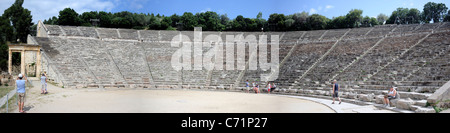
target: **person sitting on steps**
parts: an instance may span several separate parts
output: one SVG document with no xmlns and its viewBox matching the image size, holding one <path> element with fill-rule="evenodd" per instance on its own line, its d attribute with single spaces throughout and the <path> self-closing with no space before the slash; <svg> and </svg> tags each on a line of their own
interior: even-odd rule
<svg viewBox="0 0 450 133">
<path fill-rule="evenodd" d="M 397 87 L 392 87 L 394 88 L 389 88 L 391 89 L 387 92 L 389 93 L 385 95 L 384 98 L 384 105 L 385 107 L 389 107 L 390 105 L 390 101 L 397 98 L 397 90 L 396 92 Z"/>
</svg>

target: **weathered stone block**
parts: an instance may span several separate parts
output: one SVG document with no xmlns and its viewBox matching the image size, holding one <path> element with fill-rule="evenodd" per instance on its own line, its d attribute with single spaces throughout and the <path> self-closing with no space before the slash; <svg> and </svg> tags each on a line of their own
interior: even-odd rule
<svg viewBox="0 0 450 133">
<path fill-rule="evenodd" d="M 402 109 L 411 110 L 411 106 L 414 105 L 415 102 L 409 98 L 407 99 L 401 99 L 397 101 L 396 107 Z"/>
<path fill-rule="evenodd" d="M 425 108 L 420 108 L 420 107 L 416 109 L 415 112 L 418 113 L 436 113 L 436 111 L 432 108 L 431 107 Z"/>
<path fill-rule="evenodd" d="M 384 104 L 384 95 L 377 95 L 375 98 L 375 103 L 380 104 Z"/>
</svg>

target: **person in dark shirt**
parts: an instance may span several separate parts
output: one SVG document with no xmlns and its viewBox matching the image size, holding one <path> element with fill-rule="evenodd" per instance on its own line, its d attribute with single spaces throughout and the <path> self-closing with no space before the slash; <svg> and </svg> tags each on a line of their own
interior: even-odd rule
<svg viewBox="0 0 450 133">
<path fill-rule="evenodd" d="M 333 100 L 332 104 L 334 104 L 336 96 L 338 98 L 339 102 L 340 105 L 341 103 L 341 99 L 340 99 L 338 94 L 339 86 L 336 79 L 335 81 L 334 79 L 333 84 L 333 92 L 332 97 L 333 95 Z"/>
</svg>

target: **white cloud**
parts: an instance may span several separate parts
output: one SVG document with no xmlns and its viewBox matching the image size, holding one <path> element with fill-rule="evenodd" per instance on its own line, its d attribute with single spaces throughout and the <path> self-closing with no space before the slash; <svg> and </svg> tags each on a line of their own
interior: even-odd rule
<svg viewBox="0 0 450 133">
<path fill-rule="evenodd" d="M 328 9 L 334 8 L 334 6 L 330 5 L 326 5 L 325 8 Z"/>
<path fill-rule="evenodd" d="M 59 11 L 63 10 L 65 8 L 69 7 L 73 9 L 78 13 L 80 14 L 84 12 L 93 11 L 106 11 L 108 12 L 113 11 L 111 10 L 117 6 L 112 2 L 111 1 L 93 0 L 28 0 L 24 2 L 23 7 L 26 8 L 31 11 L 31 15 L 33 16 L 33 23 L 37 23 L 38 20 L 42 20 L 47 19 L 53 16 L 57 16 L 59 15 Z M 0 5 L 0 11 L 3 15 L 3 11 L 5 10 L 13 4 L 15 0 L 1 0 Z"/>
<path fill-rule="evenodd" d="M 211 8 L 206 8 L 206 9 L 199 11 L 202 13 L 209 11 L 212 11 Z"/>
<path fill-rule="evenodd" d="M 313 8 L 311 8 L 309 12 L 309 14 L 312 14 L 317 13 L 317 10 Z"/>
<path fill-rule="evenodd" d="M 330 5 L 326 5 L 325 8 L 324 12 L 325 11 L 326 12 L 330 9 L 334 8 L 334 6 Z"/>
</svg>

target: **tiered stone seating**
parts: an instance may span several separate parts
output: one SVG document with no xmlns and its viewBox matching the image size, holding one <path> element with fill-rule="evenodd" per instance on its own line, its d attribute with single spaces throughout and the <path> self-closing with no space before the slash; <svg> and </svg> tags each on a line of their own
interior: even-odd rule
<svg viewBox="0 0 450 133">
<path fill-rule="evenodd" d="M 308 31 L 302 39 L 302 41 L 308 42 L 309 41 L 316 41 L 327 31 L 325 30 L 317 30 L 315 31 Z"/>
<path fill-rule="evenodd" d="M 352 28 L 350 32 L 345 36 L 344 35 L 343 39 L 349 39 L 362 38 L 366 37 L 365 34 L 373 28 Z"/>
<path fill-rule="evenodd" d="M 293 82 L 294 84 L 298 78 L 312 65 L 325 53 L 331 48 L 334 43 L 335 42 L 317 42 L 315 43 L 307 43 L 299 44 L 293 52 L 289 59 L 287 59 L 285 63 L 280 69 L 280 74 L 275 82 L 279 84 L 279 86 L 283 86 L 285 87 L 292 86 Z"/>
<path fill-rule="evenodd" d="M 420 25 L 418 24 L 409 24 L 407 25 L 398 25 L 397 29 L 396 29 L 392 35 L 403 35 L 410 34 L 414 33 L 414 30 Z"/>
<path fill-rule="evenodd" d="M 145 42 L 159 42 L 159 31 L 151 30 L 141 30 L 140 32 L 139 30 L 141 37 L 141 39 Z"/>
<path fill-rule="evenodd" d="M 104 45 L 107 46 L 110 53 L 115 63 L 123 76 L 125 80 L 126 84 L 131 84 L 146 85 L 150 84 L 151 76 L 149 68 L 150 69 L 145 60 L 146 56 L 145 52 L 142 48 L 139 43 L 134 42 L 120 41 L 103 41 Z"/>
<path fill-rule="evenodd" d="M 79 31 L 77 27 L 73 26 L 61 26 L 62 30 L 65 32 L 66 36 L 83 36 L 81 32 Z"/>
<path fill-rule="evenodd" d="M 446 48 L 446 54 L 443 54 L 439 55 L 434 59 L 426 62 L 426 64 L 418 71 L 411 76 L 408 80 L 413 81 L 446 81 L 450 80 L 450 59 L 449 42 L 448 44 L 449 39 L 447 38 L 445 40 L 446 43 L 444 44 Z M 449 34 L 446 34 L 447 37 Z"/>
<path fill-rule="evenodd" d="M 167 31 L 164 30 L 160 31 L 160 36 L 159 34 L 160 41 L 168 42 L 172 41 L 173 37 L 178 36 L 176 35 L 180 35 L 180 32 L 178 31 Z M 193 41 L 193 40 L 194 39 L 190 40 Z"/>
<path fill-rule="evenodd" d="M 226 36 L 229 35 L 237 36 L 238 35 L 244 35 L 244 33 L 242 32 L 221 32 L 220 36 L 223 42 L 226 42 Z M 259 38 L 258 36 L 257 38 Z"/>
<path fill-rule="evenodd" d="M 78 27 L 82 33 L 84 37 L 94 38 L 98 38 L 98 35 L 95 29 L 96 28 L 90 27 Z"/>
<path fill-rule="evenodd" d="M 89 69 L 95 76 L 98 80 L 96 82 L 90 83 L 89 82 L 88 87 L 97 87 L 101 86 L 106 87 L 123 87 L 125 83 L 124 84 L 124 79 L 122 75 L 116 66 L 112 58 L 108 52 L 107 48 L 111 46 L 103 44 L 100 40 L 96 39 L 82 39 L 76 38 L 78 39 L 67 39 L 73 43 L 71 44 L 75 47 L 74 51 L 80 51 L 80 56 L 84 61 Z"/>
<path fill-rule="evenodd" d="M 193 61 L 194 63 L 194 58 L 191 58 L 192 63 L 191 68 L 192 66 L 192 70 L 183 70 L 181 71 L 182 75 L 182 83 L 184 86 L 195 87 L 199 88 L 202 87 L 207 86 L 208 79 L 208 70 L 202 67 L 202 70 L 194 70 L 194 66 Z M 210 50 L 210 48 L 205 47 L 201 49 L 204 56 L 206 52 Z M 192 55 L 196 54 L 199 55 L 198 53 L 193 53 Z M 193 50 L 193 47 L 191 47 L 191 50 Z"/>
<path fill-rule="evenodd" d="M 138 38 L 139 36 L 137 32 L 137 30 L 129 29 L 118 29 L 120 34 L 121 39 L 133 40 L 137 40 L 140 38 Z"/>
<path fill-rule="evenodd" d="M 384 36 L 394 29 L 397 25 L 383 25 L 381 26 L 376 26 L 373 30 L 369 32 L 370 33 L 365 36 L 369 37 L 380 37 Z"/>
<path fill-rule="evenodd" d="M 59 70 L 61 76 L 64 76 L 63 83 L 64 81 L 64 86 L 68 87 L 73 86 L 71 87 L 79 86 L 84 87 L 88 85 L 86 84 L 92 83 L 97 81 L 94 75 L 90 73 L 88 68 L 80 56 L 80 52 L 75 50 L 76 48 L 72 41 L 58 37 L 51 37 L 47 38 L 36 38 L 36 41 L 44 47 L 49 48 L 46 52 L 54 63 L 53 65 Z"/>
<path fill-rule="evenodd" d="M 442 36 L 448 36 L 448 32 L 446 33 L 438 33 L 431 35 L 421 43 L 416 46 L 406 53 L 392 64 L 385 68 L 380 72 L 376 74 L 378 75 L 373 76 L 371 80 L 384 81 L 401 81 L 408 77 L 410 73 L 417 71 L 424 65 L 428 62 L 432 61 L 434 58 L 440 54 L 448 52 L 450 47 L 448 43 L 449 39 L 443 39 Z"/>
<path fill-rule="evenodd" d="M 204 40 L 207 35 L 220 35 L 225 42 L 227 35 L 255 35 L 259 40 L 259 35 L 267 35 L 268 44 L 272 43 L 269 35 L 280 35 L 279 59 L 280 63 L 285 60 L 281 67 L 276 81 L 278 88 L 275 93 L 311 96 L 323 98 L 330 98 L 331 78 L 337 79 L 341 86 L 341 97 L 348 102 L 373 104 L 382 102 L 382 97 L 390 87 L 397 86 L 401 99 L 393 101 L 392 105 L 400 109 L 405 109 L 422 112 L 426 105 L 426 99 L 440 87 L 450 79 L 450 54 L 449 23 L 435 23 L 437 24 L 409 25 L 386 25 L 367 28 L 354 28 L 336 43 L 339 38 L 350 29 L 331 30 L 284 32 L 215 32 L 205 31 L 201 34 Z M 42 46 L 45 56 L 54 62 L 48 64 L 57 70 L 65 86 L 70 87 L 123 87 L 148 87 L 154 85 L 158 88 L 200 87 L 214 86 L 211 88 L 227 88 L 239 81 L 238 87 L 243 87 L 245 81 L 258 81 L 261 87 L 265 87 L 260 78 L 261 74 L 270 74 L 270 71 L 263 72 L 258 65 L 258 70 L 226 70 L 226 50 L 224 45 L 224 70 L 187 70 L 175 71 L 172 67 L 171 60 L 173 53 L 180 47 L 171 47 L 170 42 L 176 35 L 185 34 L 193 41 L 193 31 L 159 31 L 114 29 L 100 28 L 46 25 L 50 37 L 34 39 Z M 250 56 L 248 44 L 245 44 L 245 60 L 247 63 Z M 271 56 L 270 45 L 268 45 L 268 62 L 272 62 Z M 237 65 L 237 54 L 235 45 L 234 57 Z M 203 47 L 203 53 L 207 52 L 210 48 Z M 417 44 L 422 38 L 428 35 L 426 39 Z M 58 37 L 64 35 L 77 37 Z M 329 51 L 335 43 L 333 51 Z M 428 34 L 434 29 L 434 34 Z M 291 50 L 291 55 L 287 56 Z"/>
<path fill-rule="evenodd" d="M 236 80 L 238 79 L 239 75 L 242 71 L 243 70 L 237 70 L 236 63 L 237 65 L 237 55 L 236 51 L 234 51 L 234 60 L 235 64 L 234 66 L 234 70 L 227 70 L 226 65 L 226 56 L 227 52 L 232 52 L 230 51 L 226 51 L 226 43 L 223 47 L 223 62 L 224 62 L 223 66 L 223 70 L 218 70 L 216 69 L 212 70 L 211 75 L 211 79 L 210 86 L 218 86 L 226 88 L 230 88 L 230 85 L 234 85 Z M 246 49 L 246 55 L 248 54 L 247 47 Z M 237 48 L 236 44 L 235 46 L 235 49 Z"/>
<path fill-rule="evenodd" d="M 432 23 L 430 24 L 422 24 L 419 28 L 414 31 L 418 32 L 430 32 L 434 29 L 438 27 L 441 23 Z"/>
<path fill-rule="evenodd" d="M 378 68 L 385 65 L 389 62 L 395 57 L 399 55 L 406 50 L 416 43 L 426 35 L 423 34 L 418 34 L 414 35 L 411 35 L 399 37 L 388 37 L 381 42 L 380 44 L 370 51 L 367 55 L 360 59 L 347 69 L 341 74 L 337 76 L 337 79 L 344 81 L 362 81 L 370 75 L 376 72 Z"/>
<path fill-rule="evenodd" d="M 45 27 L 49 30 L 47 31 L 49 36 L 63 36 L 63 33 L 58 25 L 45 25 Z"/>
<path fill-rule="evenodd" d="M 337 40 L 349 30 L 347 29 L 338 29 L 336 30 L 328 30 L 328 32 L 323 36 L 321 40 L 325 41 L 326 40 L 330 41 Z"/>
<path fill-rule="evenodd" d="M 119 39 L 119 35 L 117 31 L 117 29 L 105 28 L 97 28 L 98 33 L 100 38 L 115 39 Z"/>
<path fill-rule="evenodd" d="M 143 42 L 141 44 L 145 51 L 147 56 L 146 61 L 151 70 L 151 74 L 153 78 L 153 82 L 157 85 L 177 85 L 182 82 L 181 81 L 181 72 L 175 71 L 172 66 L 171 63 L 171 59 L 174 52 L 179 48 L 170 46 L 170 43 L 157 43 Z M 169 86 L 165 86 L 163 87 L 167 87 Z"/>
<path fill-rule="evenodd" d="M 263 81 L 266 80 L 261 77 L 263 75 L 271 75 L 273 72 L 272 68 L 265 71 L 264 71 L 261 69 L 259 63 L 258 65 L 257 70 L 251 70 L 247 69 L 244 74 L 244 77 L 241 79 L 240 86 L 245 85 L 245 81 L 248 80 L 251 82 L 256 81 L 256 82 L 261 85 L 266 83 Z M 272 33 L 265 33 L 266 36 L 267 34 L 267 43 L 268 41 L 267 50 L 267 63 L 272 62 L 271 55 L 272 54 L 271 49 L 271 39 L 272 35 L 278 35 L 280 40 L 283 40 L 284 37 L 281 32 L 274 32 Z M 286 56 L 292 48 L 294 45 L 293 43 L 287 44 L 282 43 L 284 44 L 279 44 L 279 63 L 283 62 L 282 61 Z M 259 35 L 256 33 L 262 33 L 260 32 L 256 32 L 255 36 Z M 248 58 L 246 58 L 246 63 L 248 60 Z M 286 42 L 284 41 L 279 41 L 282 42 Z M 259 56 L 257 55 L 255 54 L 255 56 Z M 250 55 L 246 55 L 246 57 L 248 56 Z M 264 87 L 266 86 L 262 86 L 260 87 Z M 259 58 L 258 61 L 259 62 Z"/>
<path fill-rule="evenodd" d="M 296 41 L 300 41 L 300 37 L 307 31 L 295 31 L 291 32 L 285 32 L 285 34 L 281 40 L 280 39 L 280 44 L 294 44 L 298 42 Z"/>
<path fill-rule="evenodd" d="M 379 38 L 375 38 L 371 39 L 360 39 L 346 40 L 340 41 L 334 49 L 313 69 L 306 75 L 305 79 L 309 79 L 309 80 L 318 82 L 329 81 L 334 75 L 343 70 L 343 68 L 355 60 L 367 50 L 374 45 L 375 45 Z"/>
<path fill-rule="evenodd" d="M 436 30 L 439 31 L 446 31 L 450 30 L 450 23 L 447 22 L 447 23 L 442 24 L 442 26 L 441 26 Z"/>
</svg>

